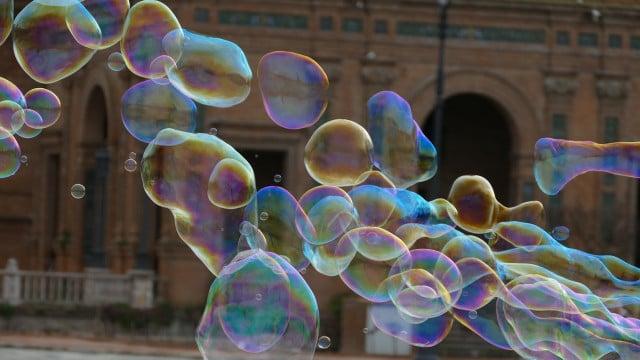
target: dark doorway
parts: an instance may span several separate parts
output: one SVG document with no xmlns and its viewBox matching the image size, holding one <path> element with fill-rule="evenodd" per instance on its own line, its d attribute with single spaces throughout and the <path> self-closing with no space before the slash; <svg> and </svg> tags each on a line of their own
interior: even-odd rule
<svg viewBox="0 0 640 360">
<path fill-rule="evenodd" d="M 457 177 L 464 175 L 480 175 L 488 179 L 493 186 L 497 199 L 505 205 L 510 205 L 510 182 L 512 138 L 507 115 L 500 105 L 491 99 L 480 95 L 472 94 L 460 94 L 446 99 L 444 106 L 444 114 L 441 149 L 438 149 L 440 160 L 439 168 L 436 175 L 438 184 L 437 190 L 430 186 L 434 179 L 419 185 L 419 191 L 430 200 L 436 197 L 447 197 L 450 187 Z M 425 132 L 429 138 L 433 140 L 433 111 L 427 119 Z"/>
<path fill-rule="evenodd" d="M 105 228 L 107 213 L 107 191 L 110 155 L 107 147 L 108 131 L 108 118 L 105 97 L 103 91 L 99 88 L 94 88 L 91 93 L 87 107 L 87 112 L 85 119 L 83 139 L 84 171 L 84 184 L 86 191 L 84 202 L 84 210 L 83 249 L 85 266 L 99 268 L 106 267 L 105 248 Z"/>
<path fill-rule="evenodd" d="M 257 190 L 267 186 L 277 186 L 286 187 L 285 185 L 288 181 L 287 177 L 285 173 L 285 168 L 287 157 L 287 151 L 250 149 L 241 149 L 239 151 L 244 158 L 250 163 L 254 171 Z"/>
</svg>

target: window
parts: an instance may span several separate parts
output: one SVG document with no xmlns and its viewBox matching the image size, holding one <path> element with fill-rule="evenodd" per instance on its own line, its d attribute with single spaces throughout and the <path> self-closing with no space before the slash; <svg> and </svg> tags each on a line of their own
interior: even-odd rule
<svg viewBox="0 0 640 360">
<path fill-rule="evenodd" d="M 209 9 L 200 7 L 196 7 L 194 10 L 194 21 L 204 23 L 209 22 L 210 18 L 210 13 Z"/>
<path fill-rule="evenodd" d="M 610 34 L 609 36 L 608 43 L 610 48 L 615 48 L 617 49 L 622 48 L 622 36 L 618 34 Z"/>
<path fill-rule="evenodd" d="M 388 32 L 388 24 L 386 20 L 375 20 L 374 25 L 374 32 L 377 34 L 387 34 Z"/>
<path fill-rule="evenodd" d="M 640 36 L 631 36 L 630 41 L 630 47 L 635 50 L 640 50 Z"/>
<path fill-rule="evenodd" d="M 254 171 L 256 183 L 256 186 L 258 190 L 264 187 L 277 185 L 285 187 L 287 181 L 287 177 L 285 172 L 286 166 L 287 155 L 286 151 L 278 150 L 244 149 L 242 150 L 238 150 L 241 154 L 251 165 Z M 281 175 L 281 182 L 275 182 L 273 178 L 277 175 Z"/>
<path fill-rule="evenodd" d="M 565 114 L 559 114 L 557 113 L 552 115 L 552 124 L 551 135 L 553 138 L 557 138 L 566 139 L 567 137 L 567 119 Z"/>
<path fill-rule="evenodd" d="M 333 17 L 329 16 L 324 16 L 320 18 L 320 23 L 319 21 L 320 26 L 320 30 L 325 31 L 329 31 L 333 30 Z"/>
<path fill-rule="evenodd" d="M 618 141 L 619 137 L 619 118 L 611 116 L 605 118 L 604 132 L 603 137 L 604 142 L 613 142 Z"/>
<path fill-rule="evenodd" d="M 571 42 L 571 39 L 570 35 L 568 31 L 558 31 L 556 34 L 556 44 L 562 46 L 570 46 Z"/>
<path fill-rule="evenodd" d="M 597 47 L 598 45 L 598 35 L 595 33 L 580 33 L 578 39 L 578 44 L 582 47 Z"/>
<path fill-rule="evenodd" d="M 349 32 L 353 33 L 358 32 L 362 32 L 363 30 L 363 24 L 362 19 L 354 18 L 344 18 L 342 24 L 342 30 L 345 32 Z"/>
</svg>

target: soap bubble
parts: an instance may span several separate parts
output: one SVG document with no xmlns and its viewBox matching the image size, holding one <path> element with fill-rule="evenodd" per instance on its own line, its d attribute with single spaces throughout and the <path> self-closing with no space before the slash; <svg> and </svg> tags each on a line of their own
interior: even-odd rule
<svg viewBox="0 0 640 360">
<path fill-rule="evenodd" d="M 28 116 L 24 119 L 27 125 L 34 128 L 46 128 L 51 126 L 57 122 L 61 115 L 62 110 L 60 101 L 56 94 L 47 89 L 41 88 L 35 88 L 28 91 L 25 95 L 28 109 L 30 109 L 36 112 L 40 115 L 41 122 L 36 121 L 36 123 L 30 122 Z"/>
<path fill-rule="evenodd" d="M 10 35 L 13 26 L 14 14 L 14 0 L 0 0 L 0 45 L 2 45 Z"/>
<path fill-rule="evenodd" d="M 217 163 L 212 172 L 208 184 L 208 197 L 212 204 L 225 209 L 233 209 L 242 207 L 248 204 L 250 200 L 254 197 L 256 192 L 254 174 L 251 168 L 246 166 L 239 161 L 231 158 L 226 158 Z M 262 220 L 262 213 L 260 217 Z"/>
<path fill-rule="evenodd" d="M 83 3 L 78 2 L 77 4 L 70 5 L 65 8 L 66 12 L 65 19 L 68 29 L 78 44 L 91 49 L 100 49 L 102 42 L 102 35 L 101 30 L 96 20 L 85 7 Z"/>
<path fill-rule="evenodd" d="M 4 129 L 13 135 L 17 133 L 24 125 L 24 116 L 19 112 L 23 111 L 22 107 L 18 104 L 10 100 L 0 101 L 0 128 Z"/>
<path fill-rule="evenodd" d="M 310 127 L 318 121 L 327 107 L 329 82 L 326 74 L 319 64 L 309 57 L 297 53 L 282 51 L 275 51 L 263 56 L 258 66 L 258 75 L 262 98 L 265 109 L 270 118 L 278 125 L 287 129 L 298 129 Z"/>
<path fill-rule="evenodd" d="M 327 336 L 321 336 L 318 340 L 318 348 L 325 350 L 329 348 L 331 345 L 331 339 Z"/>
<path fill-rule="evenodd" d="M 94 18 L 100 29 L 101 37 L 101 42 L 97 44 L 97 48 L 102 49 L 108 48 L 117 43 L 122 37 L 125 19 L 129 10 L 129 0 L 83 0 L 82 4 Z"/>
<path fill-rule="evenodd" d="M 113 71 L 118 72 L 124 69 L 126 66 L 124 59 L 121 53 L 119 52 L 114 52 L 109 55 L 109 56 L 107 60 L 107 65 L 109 69 Z"/>
<path fill-rule="evenodd" d="M 280 183 L 282 180 L 282 175 L 278 174 L 277 174 L 275 175 L 274 176 L 273 182 L 274 181 L 276 183 Z"/>
<path fill-rule="evenodd" d="M 559 227 L 555 227 L 550 234 L 554 237 L 553 238 L 559 241 L 564 241 L 568 239 L 570 235 L 570 231 L 568 227 L 564 226 L 557 226 Z"/>
<path fill-rule="evenodd" d="M 209 130 L 209 134 L 215 136 L 217 136 L 218 132 L 218 129 L 216 128 L 210 128 Z"/>
<path fill-rule="evenodd" d="M 20 162 L 24 164 L 26 164 L 28 161 L 28 156 L 26 155 L 22 155 L 20 158 Z"/>
<path fill-rule="evenodd" d="M 190 132 L 194 132 L 196 128 L 196 107 L 192 100 L 185 96 L 169 84 L 162 85 L 148 80 L 136 84 L 125 92 L 122 98 L 122 119 L 125 127 L 132 136 L 141 141 L 147 143 L 153 141 L 161 130 L 167 128 Z M 156 141 L 162 141 L 161 145 L 175 145 L 177 139 L 163 138 Z"/>
<path fill-rule="evenodd" d="M 20 163 L 21 152 L 20 148 L 16 140 L 11 133 L 3 128 L 0 128 L 0 179 L 8 178 L 16 173 L 20 166 L 21 162 Z"/>
<path fill-rule="evenodd" d="M 69 29 L 68 23 L 75 24 L 76 18 L 67 18 L 67 6 L 58 6 L 46 5 L 33 1 L 26 5 L 22 11 L 17 15 L 14 21 L 13 44 L 14 53 L 19 65 L 31 78 L 41 83 L 49 84 L 56 82 L 73 74 L 85 65 L 92 58 L 96 51 L 79 43 Z M 71 5 L 83 24 L 87 29 L 78 29 L 77 37 L 83 36 L 82 31 L 86 31 L 90 34 L 99 34 L 99 29 L 95 21 L 80 2 L 74 0 Z M 90 38 L 87 42 L 91 42 Z"/>
<path fill-rule="evenodd" d="M 23 94 L 20 90 L 14 83 L 7 79 L 0 76 L 0 101 L 8 100 L 13 102 L 17 104 L 22 108 L 26 107 L 26 100 Z"/>
<path fill-rule="evenodd" d="M 124 163 L 124 169 L 128 172 L 133 172 L 137 169 L 137 165 L 138 165 L 135 159 L 129 158 Z"/>
<path fill-rule="evenodd" d="M 86 190 L 84 185 L 80 184 L 73 184 L 71 188 L 71 196 L 76 199 L 81 199 L 85 197 Z"/>
<path fill-rule="evenodd" d="M 20 137 L 27 139 L 35 138 L 42 132 L 44 123 L 43 119 L 39 113 L 31 109 L 22 109 L 15 112 L 12 118 L 12 123 L 17 124 L 24 123 L 16 133 Z"/>
</svg>

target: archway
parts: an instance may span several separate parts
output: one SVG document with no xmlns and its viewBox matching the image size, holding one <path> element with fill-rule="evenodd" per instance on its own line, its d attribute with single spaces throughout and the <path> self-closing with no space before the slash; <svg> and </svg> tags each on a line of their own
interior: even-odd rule
<svg viewBox="0 0 640 360">
<path fill-rule="evenodd" d="M 511 171 L 512 135 L 508 114 L 497 102 L 485 96 L 471 93 L 464 93 L 451 96 L 445 100 L 441 147 L 439 150 L 440 162 L 437 174 L 437 190 L 430 186 L 434 179 L 420 185 L 419 191 L 430 199 L 437 197 L 446 197 L 453 182 L 458 177 L 462 175 L 480 175 L 488 179 L 493 186 L 498 200 L 505 204 L 510 204 L 511 193 L 510 178 Z M 433 140 L 434 112 L 428 116 L 424 130 L 429 138 Z"/>
<path fill-rule="evenodd" d="M 83 138 L 83 156 L 84 182 L 86 193 L 84 201 L 83 242 L 84 263 L 85 267 L 94 268 L 106 267 L 105 248 L 105 237 L 107 210 L 107 191 L 109 168 L 108 133 L 108 119 L 106 102 L 104 93 L 101 88 L 96 87 L 91 92 L 86 110 Z"/>
</svg>

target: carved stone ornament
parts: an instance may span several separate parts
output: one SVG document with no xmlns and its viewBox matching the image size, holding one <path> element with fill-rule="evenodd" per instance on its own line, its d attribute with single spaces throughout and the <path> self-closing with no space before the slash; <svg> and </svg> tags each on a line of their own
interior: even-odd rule
<svg viewBox="0 0 640 360">
<path fill-rule="evenodd" d="M 545 91 L 550 94 L 559 95 L 573 95 L 578 87 L 578 82 L 576 79 L 564 77 L 546 77 L 544 83 Z"/>
<path fill-rule="evenodd" d="M 597 81 L 596 86 L 596 90 L 599 97 L 603 97 L 613 99 L 621 99 L 626 97 L 628 92 L 628 85 L 626 80 L 610 79 L 602 79 Z"/>
</svg>

